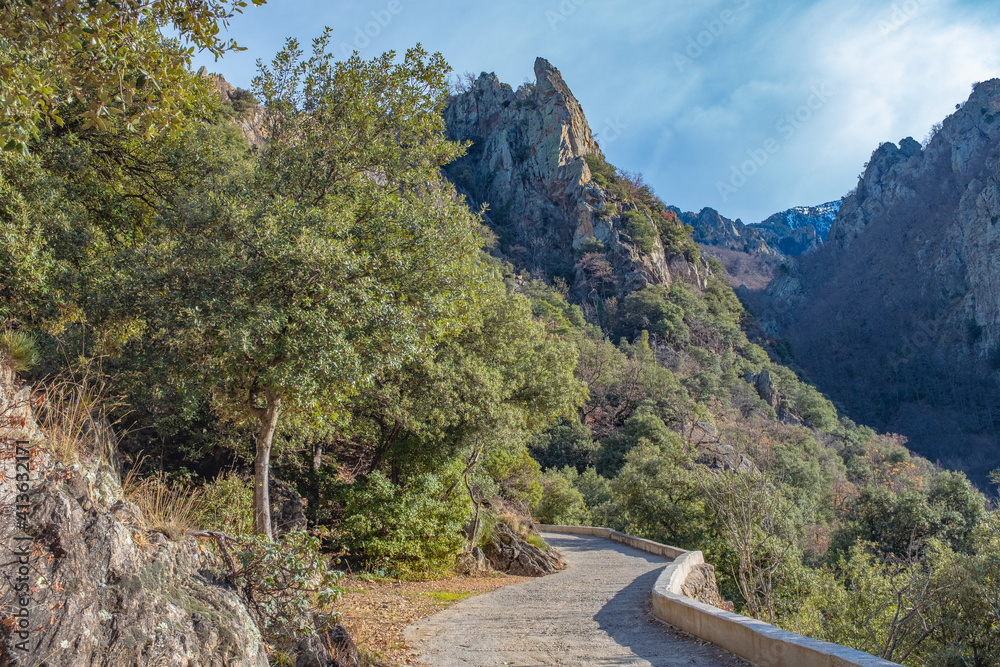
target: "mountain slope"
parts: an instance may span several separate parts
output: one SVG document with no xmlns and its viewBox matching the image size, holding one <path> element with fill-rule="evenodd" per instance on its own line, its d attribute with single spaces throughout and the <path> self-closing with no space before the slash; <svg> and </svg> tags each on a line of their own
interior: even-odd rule
<svg viewBox="0 0 1000 667">
<path fill-rule="evenodd" d="M 782 253 L 792 256 L 800 255 L 812 250 L 827 241 L 831 227 L 841 206 L 841 201 L 836 201 L 812 207 L 796 207 L 773 215 L 761 222 L 749 226 L 758 230 Z"/>
<path fill-rule="evenodd" d="M 767 289 L 765 302 L 757 302 L 765 328 L 788 338 L 796 358 L 818 385 L 843 404 L 855 419 L 908 436 L 915 450 L 948 466 L 966 470 L 981 483 L 1000 460 L 1000 225 L 1000 79 L 978 84 L 968 102 L 947 119 L 924 148 L 910 137 L 897 144 L 883 143 L 873 155 L 855 193 L 846 197 L 824 247 L 799 259 L 790 272 L 777 277 Z"/>
</svg>

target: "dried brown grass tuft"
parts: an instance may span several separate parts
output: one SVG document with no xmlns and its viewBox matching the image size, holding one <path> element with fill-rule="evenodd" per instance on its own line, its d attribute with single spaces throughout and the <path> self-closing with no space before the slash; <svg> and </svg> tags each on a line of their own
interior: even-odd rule
<svg viewBox="0 0 1000 667">
<path fill-rule="evenodd" d="M 38 391 L 38 418 L 40 427 L 45 434 L 46 446 L 57 458 L 65 463 L 72 463 L 87 455 L 96 455 L 113 466 L 118 445 L 124 435 L 116 433 L 117 423 L 109 419 L 108 414 L 123 405 L 121 398 L 113 395 L 109 383 L 97 365 L 85 363 L 41 385 Z"/>
<path fill-rule="evenodd" d="M 198 517 L 203 513 L 203 490 L 187 483 L 169 480 L 164 474 L 159 473 L 138 481 L 136 466 L 128 475 L 123 484 L 127 500 L 133 503 L 139 508 L 146 523 L 146 529 L 162 533 L 171 539 L 177 540 L 198 527 Z"/>
</svg>

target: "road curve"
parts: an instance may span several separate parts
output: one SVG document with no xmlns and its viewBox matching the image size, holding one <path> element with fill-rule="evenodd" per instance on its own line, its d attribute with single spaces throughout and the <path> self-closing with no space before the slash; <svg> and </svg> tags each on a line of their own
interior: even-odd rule
<svg viewBox="0 0 1000 667">
<path fill-rule="evenodd" d="M 473 597 L 406 628 L 407 645 L 416 650 L 419 660 L 432 667 L 479 667 L 559 665 L 617 667 L 733 666 L 746 664 L 721 649 L 673 631 L 654 620 L 649 612 L 650 591 L 667 560 L 601 538 L 545 533 L 547 542 L 560 550 L 569 565 L 564 571 Z"/>
</svg>

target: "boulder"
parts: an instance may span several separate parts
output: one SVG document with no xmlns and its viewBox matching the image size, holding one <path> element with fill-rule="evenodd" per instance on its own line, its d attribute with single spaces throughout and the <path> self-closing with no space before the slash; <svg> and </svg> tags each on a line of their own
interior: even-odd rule
<svg viewBox="0 0 1000 667">
<path fill-rule="evenodd" d="M 306 530 L 308 526 L 305 510 L 307 500 L 301 497 L 296 489 L 290 484 L 279 479 L 272 474 L 270 476 L 269 495 L 271 507 L 271 516 L 273 531 L 276 536 L 291 532 Z"/>
<path fill-rule="evenodd" d="M 714 471 L 758 472 L 758 468 L 750 458 L 739 452 L 733 446 L 716 443 L 705 442 L 697 444 L 698 455 L 694 461 L 698 464 L 703 465 Z"/>
<path fill-rule="evenodd" d="M 565 565 L 554 550 L 544 551 L 529 543 L 503 521 L 498 521 L 489 540 L 482 550 L 494 570 L 512 575 L 535 577 L 547 575 L 562 569 Z"/>
<path fill-rule="evenodd" d="M 765 369 L 754 377 L 754 386 L 760 398 L 773 408 L 777 409 L 779 402 L 779 394 L 771 378 L 769 371 Z"/>
<path fill-rule="evenodd" d="M 357 667 L 361 664 L 357 647 L 344 626 L 340 624 L 333 624 L 329 616 L 317 613 L 314 623 L 317 634 L 304 639 L 299 642 L 295 650 L 296 658 L 295 667 Z"/>
</svg>

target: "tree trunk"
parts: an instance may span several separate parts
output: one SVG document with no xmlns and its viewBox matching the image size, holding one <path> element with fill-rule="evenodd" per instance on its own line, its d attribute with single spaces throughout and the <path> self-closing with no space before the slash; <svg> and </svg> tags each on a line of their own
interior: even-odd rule
<svg viewBox="0 0 1000 667">
<path fill-rule="evenodd" d="M 313 455 L 312 466 L 314 471 L 318 471 L 322 468 L 322 464 L 323 446 L 321 442 L 316 442 L 313 447 Z"/>
<path fill-rule="evenodd" d="M 273 437 L 276 427 L 281 404 L 281 396 L 269 391 L 266 394 L 266 406 L 260 413 L 260 426 L 257 439 L 254 472 L 253 504 L 254 512 L 254 533 L 265 536 L 269 540 L 273 539 L 271 524 L 271 519 L 269 495 L 269 464 Z"/>
</svg>

